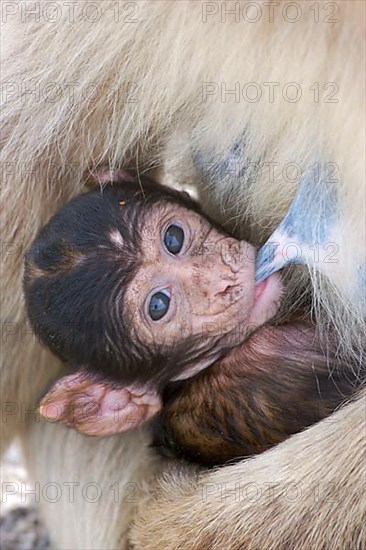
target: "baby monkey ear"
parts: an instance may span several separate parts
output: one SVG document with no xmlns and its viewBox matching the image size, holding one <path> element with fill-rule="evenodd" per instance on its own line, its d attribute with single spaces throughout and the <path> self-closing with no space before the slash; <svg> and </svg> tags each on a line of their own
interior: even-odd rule
<svg viewBox="0 0 366 550">
<path fill-rule="evenodd" d="M 97 169 L 91 171 L 89 170 L 84 179 L 86 185 L 91 187 L 95 187 L 97 185 L 104 185 L 108 183 L 120 183 L 127 182 L 131 183 L 136 181 L 136 177 L 128 171 L 123 169 L 112 169 L 107 166 L 104 166 Z"/>
<path fill-rule="evenodd" d="M 108 183 L 113 183 L 134 182 L 136 179 L 131 173 L 125 170 L 121 169 L 112 169 L 108 167 L 103 167 L 93 172 L 93 176 L 96 182 L 101 185 Z"/>
<path fill-rule="evenodd" d="M 41 401 L 38 409 L 41 416 L 52 421 L 60 421 L 86 435 L 101 436 L 117 434 L 139 426 L 151 418 L 160 410 L 162 405 L 160 397 L 156 392 L 143 386 L 133 385 L 120 387 L 85 370 L 80 370 L 75 373 L 63 377 L 55 383 Z"/>
</svg>

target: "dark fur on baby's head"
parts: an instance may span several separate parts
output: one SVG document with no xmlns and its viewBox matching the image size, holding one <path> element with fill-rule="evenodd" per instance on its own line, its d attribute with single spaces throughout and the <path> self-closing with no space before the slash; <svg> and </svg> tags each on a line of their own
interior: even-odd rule
<svg viewBox="0 0 366 550">
<path fill-rule="evenodd" d="M 107 184 L 104 189 L 97 188 L 73 199 L 58 211 L 40 231 L 25 258 L 24 287 L 27 310 L 32 326 L 42 342 L 62 360 L 71 364 L 86 365 L 96 372 L 101 372 L 115 380 L 127 381 L 160 378 L 167 368 L 172 375 L 182 369 L 177 358 L 189 357 L 193 346 L 186 342 L 174 347 L 174 351 L 152 345 L 150 349 L 131 340 L 131 324 L 135 321 L 125 307 L 124 298 L 126 287 L 134 277 L 141 264 L 140 228 L 152 206 L 158 203 L 172 202 L 199 212 L 199 207 L 186 194 L 165 188 L 145 178 L 141 181 Z"/>
</svg>

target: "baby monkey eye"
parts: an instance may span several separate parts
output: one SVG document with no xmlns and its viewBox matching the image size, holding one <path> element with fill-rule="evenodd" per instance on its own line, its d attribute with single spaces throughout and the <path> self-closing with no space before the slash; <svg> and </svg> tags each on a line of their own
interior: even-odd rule
<svg viewBox="0 0 366 550">
<path fill-rule="evenodd" d="M 149 307 L 149 314 L 152 320 L 160 320 L 167 312 L 169 308 L 170 302 L 170 294 L 166 291 L 160 291 L 151 296 Z"/>
<path fill-rule="evenodd" d="M 178 254 L 181 250 L 183 245 L 184 239 L 184 232 L 182 228 L 178 225 L 172 224 L 167 229 L 164 236 L 164 243 L 168 251 L 173 254 Z"/>
</svg>

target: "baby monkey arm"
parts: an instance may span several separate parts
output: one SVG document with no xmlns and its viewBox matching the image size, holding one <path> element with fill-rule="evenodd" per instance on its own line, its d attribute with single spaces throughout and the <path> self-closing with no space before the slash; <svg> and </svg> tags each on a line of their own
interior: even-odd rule
<svg viewBox="0 0 366 550">
<path fill-rule="evenodd" d="M 227 356 L 193 378 L 180 384 L 168 386 L 163 398 L 164 408 L 154 424 L 154 445 L 158 446 L 164 454 L 171 454 L 207 465 L 216 465 L 234 459 L 259 453 L 327 416 L 352 394 L 355 385 L 346 366 L 337 361 L 334 342 L 321 346 L 312 325 L 304 322 L 297 321 L 278 326 L 264 326 L 251 335 L 245 343 L 231 351 Z"/>
</svg>

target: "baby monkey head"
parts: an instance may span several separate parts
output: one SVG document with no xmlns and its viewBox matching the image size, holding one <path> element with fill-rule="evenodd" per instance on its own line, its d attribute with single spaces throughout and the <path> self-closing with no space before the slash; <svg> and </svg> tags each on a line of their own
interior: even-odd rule
<svg viewBox="0 0 366 550">
<path fill-rule="evenodd" d="M 159 391 L 171 380 L 189 377 L 211 364 L 229 349 L 243 341 L 249 332 L 266 321 L 277 311 L 280 286 L 277 277 L 256 288 L 254 282 L 255 250 L 247 243 L 233 239 L 202 214 L 198 206 L 187 195 L 163 187 L 147 179 L 136 181 L 124 172 L 108 172 L 102 179 L 105 188 L 96 188 L 72 200 L 56 213 L 40 232 L 25 258 L 24 288 L 27 310 L 33 329 L 43 343 L 71 367 L 74 372 L 58 381 L 45 398 L 65 413 L 71 401 L 78 406 L 78 396 L 90 392 L 104 411 L 111 410 L 111 399 L 123 393 L 123 399 L 145 407 L 144 420 L 160 407 Z M 98 434 L 112 432 L 99 429 Z M 78 428 L 78 421 L 70 422 Z"/>
</svg>

